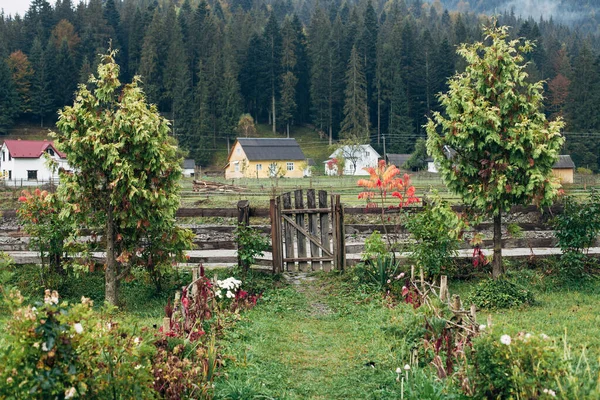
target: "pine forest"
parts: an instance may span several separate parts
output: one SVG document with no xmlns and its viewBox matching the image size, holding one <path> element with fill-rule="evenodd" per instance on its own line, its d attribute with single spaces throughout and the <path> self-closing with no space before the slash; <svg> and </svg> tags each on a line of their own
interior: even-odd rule
<svg viewBox="0 0 600 400">
<path fill-rule="evenodd" d="M 146 96 L 171 123 L 172 134 L 195 161 L 204 166 L 212 164 L 215 151 L 225 149 L 239 134 L 238 124 L 249 117 L 285 138 L 293 127 L 304 126 L 319 132 L 325 145 L 342 140 L 361 141 L 380 149 L 385 137 L 388 152 L 412 153 L 418 138 L 426 138 L 425 123 L 434 111 L 442 111 L 437 94 L 446 91 L 447 78 L 463 70 L 465 61 L 456 55 L 457 44 L 481 40 L 483 27 L 493 23 L 511 26 L 510 35 L 535 41 L 536 47 L 528 56 L 528 72 L 530 81 L 544 80 L 544 111 L 550 119 L 560 115 L 566 120 L 564 154 L 571 154 L 576 165 L 596 171 L 600 169 L 600 54 L 599 25 L 600 6 L 584 0 L 545 2 L 553 11 L 565 7 L 561 17 L 522 15 L 513 1 L 399 0 L 90 0 L 85 2 L 33 0 L 24 16 L 0 14 L 0 137 L 23 122 L 52 129 L 59 109 L 73 102 L 78 84 L 86 84 L 100 57 L 110 47 L 116 49 L 121 81 L 130 82 L 135 75 L 140 75 Z"/>
</svg>

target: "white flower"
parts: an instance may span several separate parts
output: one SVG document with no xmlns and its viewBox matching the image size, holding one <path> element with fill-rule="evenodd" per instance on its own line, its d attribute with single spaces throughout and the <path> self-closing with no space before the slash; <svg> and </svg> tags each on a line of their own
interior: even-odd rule
<svg viewBox="0 0 600 400">
<path fill-rule="evenodd" d="M 543 333 L 539 335 L 541 336 L 541 338 L 545 340 L 549 339 L 549 336 Z"/>
<path fill-rule="evenodd" d="M 500 339 L 500 342 L 506 345 L 510 345 L 511 343 L 511 338 L 510 336 L 505 334 L 506 335 L 502 335 Z"/>
<path fill-rule="evenodd" d="M 228 290 L 226 294 L 226 297 L 229 298 L 234 298 L 235 296 L 236 295 L 232 292 Z"/>
<path fill-rule="evenodd" d="M 74 325 L 74 329 L 76 333 L 80 334 L 83 333 L 83 327 L 81 323 L 75 323 Z"/>
<path fill-rule="evenodd" d="M 42 350 L 46 352 L 50 351 L 49 350 L 46 345 L 46 342 L 43 342 L 42 345 Z"/>
<path fill-rule="evenodd" d="M 45 304 L 58 304 L 58 294 L 55 290 L 51 292 L 49 289 L 46 289 L 45 291 L 45 295 L 44 300 Z"/>
<path fill-rule="evenodd" d="M 544 388 L 543 393 L 545 393 L 551 396 L 552 397 L 556 397 L 556 395 L 555 391 L 554 391 L 550 389 L 545 389 Z"/>
<path fill-rule="evenodd" d="M 74 398 L 74 397 L 77 393 L 76 389 L 73 386 L 65 391 L 65 399 L 69 399 Z"/>
<path fill-rule="evenodd" d="M 35 348 L 39 348 L 40 347 L 40 343 L 38 342 L 34 342 L 32 346 Z"/>
<path fill-rule="evenodd" d="M 403 272 L 399 274 L 396 278 L 396 280 L 402 279 L 405 275 L 405 273 Z"/>
<path fill-rule="evenodd" d="M 483 325 L 483 324 L 479 326 L 479 330 L 485 330 L 486 329 L 486 325 Z"/>
<path fill-rule="evenodd" d="M 134 367 L 135 370 L 140 370 L 138 369 L 142 368 L 142 365 L 139 364 Z"/>
<path fill-rule="evenodd" d="M 404 369 L 405 370 L 407 371 L 411 369 L 410 365 L 409 364 L 405 364 Z"/>
<path fill-rule="evenodd" d="M 141 343 L 141 338 L 139 337 L 135 337 L 134 340 L 134 344 L 139 345 L 137 344 Z"/>
<path fill-rule="evenodd" d="M 526 333 L 525 336 L 526 340 L 527 339 L 531 338 L 532 335 L 530 333 Z"/>
<path fill-rule="evenodd" d="M 397 375 L 398 374 L 402 373 L 402 370 L 399 366 L 396 370 Z"/>
</svg>

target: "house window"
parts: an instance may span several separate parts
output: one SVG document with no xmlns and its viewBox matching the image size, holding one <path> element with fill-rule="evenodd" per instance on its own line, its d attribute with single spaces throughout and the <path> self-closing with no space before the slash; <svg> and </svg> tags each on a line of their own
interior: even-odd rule
<svg viewBox="0 0 600 400">
<path fill-rule="evenodd" d="M 7 153 L 3 152 L 2 153 L 2 161 L 6 161 L 5 158 L 5 154 Z"/>
<path fill-rule="evenodd" d="M 256 164 L 256 169 L 257 171 L 261 171 L 262 169 L 262 164 Z"/>
<path fill-rule="evenodd" d="M 11 161 L 12 159 L 12 157 L 10 153 L 8 155 L 8 160 Z"/>
<path fill-rule="evenodd" d="M 27 170 L 28 181 L 29 180 L 36 180 L 38 179 L 37 174 L 38 171 L 36 170 Z"/>
<path fill-rule="evenodd" d="M 236 150 L 236 152 L 238 155 L 241 154 L 241 148 L 238 147 Z"/>
<path fill-rule="evenodd" d="M 55 153 L 53 149 L 49 148 L 47 148 L 46 152 L 51 156 L 55 156 Z"/>
<path fill-rule="evenodd" d="M 12 170 L 9 170 L 8 173 L 8 179 L 11 180 L 12 180 Z"/>
<path fill-rule="evenodd" d="M 240 167 L 238 163 L 234 164 L 234 170 L 235 172 L 239 172 L 240 171 Z"/>
<path fill-rule="evenodd" d="M 294 163 L 292 162 L 287 162 L 286 167 L 287 165 L 287 170 L 289 171 L 293 171 L 294 169 Z"/>
</svg>

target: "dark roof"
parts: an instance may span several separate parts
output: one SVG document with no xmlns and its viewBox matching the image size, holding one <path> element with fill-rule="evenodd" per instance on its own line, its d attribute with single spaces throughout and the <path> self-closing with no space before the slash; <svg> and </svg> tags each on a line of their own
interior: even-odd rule
<svg viewBox="0 0 600 400">
<path fill-rule="evenodd" d="M 313 158 L 307 158 L 307 165 L 310 166 L 315 166 L 317 165 Z"/>
<path fill-rule="evenodd" d="M 387 159 L 387 162 L 396 166 L 400 168 L 402 168 L 402 167 L 407 160 L 411 157 L 411 154 L 388 154 L 386 155 Z"/>
<path fill-rule="evenodd" d="M 553 168 L 556 169 L 573 169 L 575 168 L 575 164 L 572 160 L 570 155 L 559 155 L 558 161 L 554 164 Z"/>
<path fill-rule="evenodd" d="M 52 141 L 42 140 L 44 141 L 26 140 L 5 140 L 4 144 L 6 145 L 12 158 L 39 158 L 45 152 L 48 147 L 52 148 L 61 158 L 66 158 L 65 154 L 57 150 Z"/>
<path fill-rule="evenodd" d="M 238 138 L 237 140 L 242 147 L 249 161 L 270 160 L 305 160 L 305 157 L 300 147 L 294 138 Z"/>
<path fill-rule="evenodd" d="M 186 169 L 195 169 L 195 160 L 193 159 L 185 159 L 183 164 L 183 168 Z"/>
</svg>

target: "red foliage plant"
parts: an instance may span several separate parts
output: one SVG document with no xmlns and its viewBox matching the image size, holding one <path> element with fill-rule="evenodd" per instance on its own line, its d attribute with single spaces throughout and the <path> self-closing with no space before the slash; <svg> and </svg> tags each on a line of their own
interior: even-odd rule
<svg viewBox="0 0 600 400">
<path fill-rule="evenodd" d="M 391 206 L 388 208 L 402 208 L 411 204 L 417 203 L 421 200 L 415 196 L 415 188 L 411 185 L 410 178 L 408 174 L 401 175 L 400 169 L 394 165 L 387 165 L 384 160 L 380 160 L 376 168 L 372 167 L 363 168 L 370 174 L 369 179 L 361 179 L 357 181 L 358 186 L 366 188 L 366 191 L 359 193 L 358 198 L 367 200 L 367 207 L 376 207 L 377 205 L 373 200 L 377 195 L 383 209 L 387 195 L 391 193 L 391 197 L 396 197 L 399 201 L 398 206 Z"/>
</svg>

